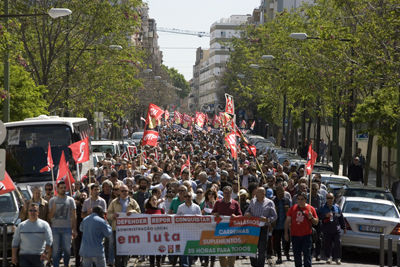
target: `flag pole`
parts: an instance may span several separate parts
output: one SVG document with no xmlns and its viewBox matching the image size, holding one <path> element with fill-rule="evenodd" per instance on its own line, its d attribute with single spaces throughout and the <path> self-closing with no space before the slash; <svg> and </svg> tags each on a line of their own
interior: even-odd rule
<svg viewBox="0 0 400 267">
<path fill-rule="evenodd" d="M 80 176 L 79 163 L 76 163 L 77 176 L 77 180 L 80 181 L 81 181 L 80 177 L 81 178 Z"/>
<path fill-rule="evenodd" d="M 53 190 L 55 190 L 56 186 L 55 185 L 54 174 L 53 167 L 51 167 L 52 182 L 53 186 Z"/>
<path fill-rule="evenodd" d="M 69 174 L 70 172 L 68 169 L 67 174 L 67 175 L 69 179 L 68 178 L 70 190 L 70 197 L 73 197 L 72 191 L 71 178 L 70 176 L 69 178 Z"/>
</svg>

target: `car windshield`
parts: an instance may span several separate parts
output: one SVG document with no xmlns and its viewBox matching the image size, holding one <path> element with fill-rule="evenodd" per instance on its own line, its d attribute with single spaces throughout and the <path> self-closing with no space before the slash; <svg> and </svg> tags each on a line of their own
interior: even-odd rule
<svg viewBox="0 0 400 267">
<path fill-rule="evenodd" d="M 9 212 L 16 212 L 17 210 L 17 206 L 16 208 L 15 203 L 11 194 L 12 193 L 5 193 L 7 194 L 0 195 L 0 213 Z"/>
<path fill-rule="evenodd" d="M 7 160 L 6 170 L 12 178 L 14 182 L 20 183 L 25 182 L 46 181 L 47 180 L 51 181 L 51 174 L 48 172 L 40 173 L 40 170 L 47 165 L 47 158 L 48 144 L 50 140 L 52 156 L 55 166 L 58 166 L 62 151 L 64 151 L 66 160 L 69 161 L 71 158 L 70 150 L 68 147 L 71 143 L 71 128 L 65 125 L 28 125 L 30 126 L 7 127 L 7 137 L 5 145 L 6 151 L 6 162 Z"/>
<path fill-rule="evenodd" d="M 116 153 L 114 149 L 114 146 L 112 145 L 94 145 L 92 144 L 93 153 L 94 152 L 101 152 L 114 154 Z"/>
<path fill-rule="evenodd" d="M 314 165 L 314 172 L 333 172 L 333 168 L 329 166 L 322 166 Z"/>
<path fill-rule="evenodd" d="M 391 218 L 399 218 L 399 217 L 398 213 L 393 205 L 389 205 L 380 203 L 365 202 L 357 201 L 346 201 L 343 208 L 343 212 L 346 213 L 361 214 L 366 215 L 381 216 Z"/>
<path fill-rule="evenodd" d="M 141 139 L 143 135 L 143 133 L 133 133 L 132 135 L 132 139 Z"/>
<path fill-rule="evenodd" d="M 394 202 L 393 196 L 392 196 L 390 192 L 387 192 L 375 190 L 369 190 L 362 188 L 347 188 L 344 193 L 344 196 L 361 197 L 371 198 L 378 199 L 382 199 L 389 200 Z"/>
</svg>

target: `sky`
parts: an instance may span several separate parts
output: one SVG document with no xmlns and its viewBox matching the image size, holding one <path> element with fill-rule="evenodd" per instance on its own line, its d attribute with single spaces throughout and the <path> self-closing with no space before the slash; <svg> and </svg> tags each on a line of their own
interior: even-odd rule
<svg viewBox="0 0 400 267">
<path fill-rule="evenodd" d="M 209 33 L 211 25 L 222 18 L 228 18 L 232 15 L 241 15 L 252 14 L 254 8 L 258 8 L 262 0 L 143 0 L 149 5 L 149 17 L 155 19 L 158 27 L 173 28 L 184 30 Z M 163 64 L 170 68 L 173 67 L 189 81 L 193 76 L 193 66 L 195 62 L 196 54 L 196 48 L 201 47 L 205 49 L 209 48 L 210 37 L 204 37 L 200 38 L 196 36 L 162 32 L 158 32 L 159 37 L 158 41 L 160 48 L 163 53 Z"/>
</svg>

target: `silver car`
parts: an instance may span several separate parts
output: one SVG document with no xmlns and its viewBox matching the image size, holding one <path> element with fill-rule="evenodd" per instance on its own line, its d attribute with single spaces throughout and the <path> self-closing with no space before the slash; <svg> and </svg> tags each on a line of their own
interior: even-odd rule
<svg viewBox="0 0 400 267">
<path fill-rule="evenodd" d="M 347 233 L 342 235 L 342 246 L 347 247 L 378 249 L 380 248 L 380 235 L 384 234 L 386 239 L 391 238 L 396 241 L 400 236 L 400 215 L 398 209 L 392 201 L 380 199 L 357 197 L 344 197 L 340 200 L 339 205 L 342 210 L 346 225 Z M 396 246 L 393 246 L 393 251 L 396 251 Z M 387 242 L 385 242 L 385 248 L 387 248 Z"/>
</svg>

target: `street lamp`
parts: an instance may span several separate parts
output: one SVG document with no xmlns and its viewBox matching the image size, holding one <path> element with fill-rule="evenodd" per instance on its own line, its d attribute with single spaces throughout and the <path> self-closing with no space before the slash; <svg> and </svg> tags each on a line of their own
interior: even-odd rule
<svg viewBox="0 0 400 267">
<path fill-rule="evenodd" d="M 4 24 L 7 29 L 8 25 L 8 18 L 38 16 L 45 16 L 47 15 L 54 19 L 55 18 L 66 16 L 73 14 L 71 10 L 64 8 L 51 8 L 47 13 L 25 14 L 9 14 L 8 0 L 4 0 L 4 14 L 1 14 L 0 17 L 4 19 Z M 6 97 L 3 104 L 3 122 L 7 122 L 10 121 L 10 75 L 9 52 L 9 48 L 10 47 L 6 46 L 4 58 L 4 89 L 6 93 Z"/>
<path fill-rule="evenodd" d="M 340 161 L 339 154 L 339 113 L 336 107 L 333 112 L 332 135 L 332 154 L 333 168 L 335 173 L 338 174 Z M 291 33 L 288 37 L 299 40 L 313 39 L 320 40 L 337 40 L 343 42 L 352 42 L 352 40 L 347 38 L 329 39 L 322 39 L 319 37 L 311 37 L 304 33 Z M 347 166 L 347 159 L 350 155 L 351 158 L 351 151 L 349 154 L 345 145 L 345 161 L 344 159 L 345 165 L 343 167 Z M 350 98 L 351 102 L 354 102 L 353 97 L 354 91 L 353 89 Z M 346 143 L 350 139 L 346 137 Z M 347 135 L 348 130 L 345 134 Z M 316 141 L 319 143 L 319 140 Z M 349 105 L 349 109 L 351 108 Z M 344 170 L 347 168 L 343 168 Z M 351 123 L 351 121 L 348 122 Z"/>
</svg>

